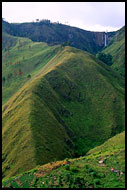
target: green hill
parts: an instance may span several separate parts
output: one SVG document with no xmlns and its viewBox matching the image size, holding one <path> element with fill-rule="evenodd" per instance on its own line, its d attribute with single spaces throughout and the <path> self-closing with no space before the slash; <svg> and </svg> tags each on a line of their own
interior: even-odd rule
<svg viewBox="0 0 127 190">
<path fill-rule="evenodd" d="M 119 71 L 124 77 L 125 73 L 125 26 L 123 27 L 119 30 L 116 33 L 109 44 L 102 52 L 108 54 L 106 53 L 110 53 L 112 55 L 113 59 L 113 63 L 112 68 L 116 70 L 117 71 Z"/>
<path fill-rule="evenodd" d="M 125 131 L 119 134 L 106 141 L 104 144 L 89 151 L 86 156 L 75 159 L 67 159 L 60 161 L 52 162 L 42 166 L 39 166 L 32 170 L 8 179 L 3 180 L 3 187 L 24 188 L 125 188 Z M 111 170 L 113 167 L 116 172 L 112 172 Z"/>
<path fill-rule="evenodd" d="M 31 40 L 21 39 L 20 43 L 24 43 L 19 52 L 15 45 L 10 51 L 9 60 L 13 62 L 17 59 L 17 61 L 24 56 L 21 68 L 24 74 L 19 76 L 24 76 L 25 80 L 21 79 L 22 78 L 12 79 L 17 87 L 18 92 L 14 94 L 10 99 L 10 92 L 14 92 L 9 89 L 8 94 L 9 99 L 3 107 L 2 130 L 2 156 L 3 178 L 7 178 L 40 165 L 56 160 L 61 160 L 67 157 L 70 158 L 85 155 L 90 149 L 103 143 L 109 138 L 124 130 L 124 81 L 122 77 L 102 62 L 97 60 L 93 55 L 75 48 L 56 46 L 50 47 L 43 43 L 33 43 Z M 12 69 L 13 65 L 9 65 L 4 72 L 4 67 L 3 72 L 4 75 Z M 38 65 L 37 69 L 33 69 L 34 67 L 41 59 L 46 61 L 42 61 L 40 67 Z M 31 45 L 35 54 L 33 56 L 28 46 Z M 25 78 L 29 74 L 33 75 L 29 80 Z M 7 86 L 5 90 L 3 98 L 7 92 Z M 12 85 L 11 79 L 8 84 Z M 19 86 L 18 81 L 22 82 Z"/>
<path fill-rule="evenodd" d="M 25 37 L 31 39 L 32 41 L 39 42 L 45 42 L 49 44 L 50 45 L 54 45 L 61 44 L 66 45 L 68 44 L 72 46 L 95 54 L 99 51 L 101 51 L 104 46 L 104 37 L 105 33 L 103 32 L 94 32 L 88 31 L 74 27 L 58 23 L 51 23 L 50 20 L 41 20 L 40 22 L 22 23 L 9 23 L 3 20 L 2 21 L 2 25 L 3 31 L 9 34 L 14 36 Z M 109 32 L 107 33 L 108 39 L 108 44 L 112 38 L 115 34 L 117 32 Z"/>
<path fill-rule="evenodd" d="M 16 92 L 28 81 L 44 66 L 48 63 L 50 59 L 51 59 L 55 56 L 57 52 L 61 50 L 59 46 L 49 46 L 45 43 L 33 42 L 29 39 L 17 37 L 15 37 L 3 32 L 2 37 L 2 81 L 3 85 L 2 86 L 2 103 L 4 104 L 12 95 Z"/>
</svg>

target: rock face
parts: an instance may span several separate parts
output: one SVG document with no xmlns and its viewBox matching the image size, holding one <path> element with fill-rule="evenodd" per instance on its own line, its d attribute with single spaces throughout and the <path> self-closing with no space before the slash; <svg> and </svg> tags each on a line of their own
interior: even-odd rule
<svg viewBox="0 0 127 190">
<path fill-rule="evenodd" d="M 106 36 L 106 46 L 109 44 L 113 37 L 115 33 L 116 32 L 107 32 L 109 33 L 101 32 L 96 32 L 94 33 L 95 35 L 95 43 L 99 45 L 97 46 L 104 47 L 105 45 L 105 34 Z"/>
</svg>

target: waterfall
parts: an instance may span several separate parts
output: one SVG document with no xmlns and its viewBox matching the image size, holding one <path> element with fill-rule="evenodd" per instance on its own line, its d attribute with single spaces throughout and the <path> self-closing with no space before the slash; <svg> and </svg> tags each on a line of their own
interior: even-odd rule
<svg viewBox="0 0 127 190">
<path fill-rule="evenodd" d="M 107 38 L 106 33 L 105 34 L 105 48 L 107 45 L 107 40 L 106 42 Z"/>
</svg>

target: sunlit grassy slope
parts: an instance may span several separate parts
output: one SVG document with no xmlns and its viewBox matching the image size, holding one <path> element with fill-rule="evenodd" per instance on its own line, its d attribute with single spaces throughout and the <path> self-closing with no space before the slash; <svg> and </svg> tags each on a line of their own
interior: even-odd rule
<svg viewBox="0 0 127 190">
<path fill-rule="evenodd" d="M 109 46 L 102 51 L 105 53 L 110 53 L 113 57 L 113 63 L 112 68 L 113 68 L 118 71 L 124 76 L 125 74 L 125 26 L 123 27 L 119 30 L 116 33 L 109 45 Z"/>
<path fill-rule="evenodd" d="M 124 130 L 124 81 L 121 76 L 114 71 L 109 67 L 103 63 L 98 61 L 95 57 L 88 53 L 71 47 L 46 47 L 45 48 L 51 48 L 51 52 L 56 51 L 58 52 L 44 65 L 39 70 L 17 93 L 15 93 L 3 107 L 2 131 L 3 141 L 2 155 L 3 157 L 3 178 L 13 176 L 21 172 L 26 171 L 35 167 L 35 165 L 41 165 L 56 160 L 61 160 L 67 157 L 77 157 L 85 154 L 92 148 L 105 142 L 107 139 Z M 26 60 L 30 58 L 25 54 Z M 28 64 L 27 61 L 22 65 Z M 24 65 L 24 73 L 26 69 Z"/>
<path fill-rule="evenodd" d="M 16 92 L 31 78 L 29 76 L 33 77 L 43 66 L 49 62 L 49 60 L 53 58 L 60 49 L 60 46 L 49 46 L 45 43 L 34 42 L 34 43 L 29 39 L 11 36 L 3 32 L 2 37 L 2 77 L 5 77 L 5 82 L 3 82 L 2 91 L 2 102 L 3 104 Z"/>
<path fill-rule="evenodd" d="M 31 188 L 125 188 L 125 132 L 123 132 L 106 141 L 105 143 L 89 151 L 86 156 L 81 157 L 76 159 L 66 159 L 62 161 L 58 161 L 49 163 L 41 166 L 39 166 L 32 170 L 3 181 L 3 187 Z M 111 167 L 120 172 L 119 174 L 117 173 L 111 172 Z M 103 163 L 99 163 L 100 160 Z"/>
</svg>

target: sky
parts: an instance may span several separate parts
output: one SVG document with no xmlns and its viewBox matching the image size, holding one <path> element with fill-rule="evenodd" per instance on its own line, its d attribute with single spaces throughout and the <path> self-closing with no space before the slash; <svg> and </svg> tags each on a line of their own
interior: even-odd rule
<svg viewBox="0 0 127 190">
<path fill-rule="evenodd" d="M 67 24 L 68 25 L 77 27 L 85 30 L 94 31 L 115 31 L 119 29 L 123 26 L 125 25 L 125 2 L 2 2 L 2 18 L 11 23 L 16 23 L 29 22 L 36 21 L 36 19 L 48 19 L 52 22 L 56 22 L 58 21 L 63 24 Z"/>
</svg>

